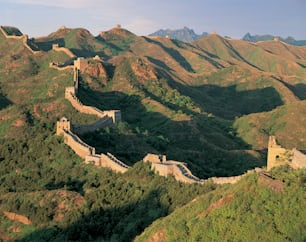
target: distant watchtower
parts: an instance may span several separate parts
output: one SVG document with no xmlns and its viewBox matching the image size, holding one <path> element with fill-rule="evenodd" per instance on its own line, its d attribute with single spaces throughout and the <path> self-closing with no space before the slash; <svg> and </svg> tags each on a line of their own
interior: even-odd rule
<svg viewBox="0 0 306 242">
<path fill-rule="evenodd" d="M 286 149 L 277 144 L 275 136 L 271 136 L 269 137 L 268 148 L 267 169 L 268 170 L 269 170 L 274 167 L 283 165 L 288 164 L 289 156 L 289 151 Z"/>
<path fill-rule="evenodd" d="M 57 127 L 56 134 L 58 135 L 62 135 L 64 130 L 70 131 L 71 129 L 71 124 L 70 120 L 65 117 L 63 117 L 58 121 L 57 122 Z"/>
</svg>

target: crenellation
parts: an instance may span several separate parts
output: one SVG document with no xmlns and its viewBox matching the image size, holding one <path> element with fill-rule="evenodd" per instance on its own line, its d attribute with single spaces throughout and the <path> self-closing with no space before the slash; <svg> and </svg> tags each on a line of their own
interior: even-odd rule
<svg viewBox="0 0 306 242">
<path fill-rule="evenodd" d="M 151 167 L 154 171 L 159 173 L 159 175 L 164 176 L 173 175 L 176 179 L 176 180 L 188 183 L 198 183 L 202 180 L 196 177 L 195 177 L 187 167 L 185 163 L 177 161 L 169 160 L 167 160 L 165 155 L 150 154 L 149 152 L 143 159 L 144 162 L 149 162 L 151 165 Z"/>
</svg>

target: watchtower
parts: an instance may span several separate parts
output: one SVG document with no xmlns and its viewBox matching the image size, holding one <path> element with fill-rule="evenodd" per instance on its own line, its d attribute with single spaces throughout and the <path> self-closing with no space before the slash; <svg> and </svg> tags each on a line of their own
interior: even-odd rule
<svg viewBox="0 0 306 242">
<path fill-rule="evenodd" d="M 271 136 L 269 137 L 268 148 L 267 166 L 267 170 L 269 170 L 274 167 L 288 164 L 288 163 L 290 156 L 290 151 L 284 148 L 277 144 L 275 136 Z"/>
<path fill-rule="evenodd" d="M 58 121 L 57 122 L 57 128 L 56 133 L 57 135 L 61 135 L 63 134 L 63 130 L 65 130 L 70 131 L 71 129 L 71 124 L 70 120 L 65 117 L 63 117 Z"/>
</svg>

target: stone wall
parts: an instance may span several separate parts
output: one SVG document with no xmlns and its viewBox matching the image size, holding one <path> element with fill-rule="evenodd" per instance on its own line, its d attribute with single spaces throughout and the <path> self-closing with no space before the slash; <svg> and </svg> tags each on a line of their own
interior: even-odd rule
<svg viewBox="0 0 306 242">
<path fill-rule="evenodd" d="M 113 155 L 109 153 L 99 155 L 95 153 L 95 148 L 90 146 L 85 143 L 74 133 L 81 134 L 94 131 L 99 128 L 103 128 L 113 124 L 113 123 L 121 121 L 121 115 L 120 110 L 101 111 L 95 107 L 83 105 L 76 95 L 78 87 L 78 72 L 80 67 L 81 69 L 84 61 L 76 61 L 74 68 L 74 78 L 73 76 L 74 86 L 65 88 L 65 97 L 72 105 L 75 109 L 82 113 L 95 115 L 100 118 L 98 121 L 92 124 L 83 124 L 85 125 L 72 124 L 68 119 L 64 117 L 60 119 L 57 123 L 57 135 L 63 135 L 65 143 L 70 146 L 70 148 L 74 150 L 77 155 L 84 159 L 86 164 L 93 164 L 100 167 L 106 167 L 111 169 L 117 172 L 125 172 L 129 167 Z"/>
<path fill-rule="evenodd" d="M 100 155 L 89 155 L 85 157 L 85 163 L 88 164 L 92 164 L 96 166 L 102 167 L 109 168 L 114 171 L 123 173 L 127 171 L 129 167 L 121 161 L 116 158 L 115 156 L 110 153 L 103 154 L 103 153 Z"/>
<path fill-rule="evenodd" d="M 211 180 L 213 183 L 218 184 L 233 184 L 239 181 L 244 175 L 239 175 L 241 176 L 224 177 L 212 177 L 207 180 Z"/>
<path fill-rule="evenodd" d="M 92 132 L 96 131 L 97 129 L 101 129 L 109 126 L 113 124 L 113 122 L 112 118 L 106 116 L 100 119 L 96 122 L 92 124 L 84 124 L 82 125 L 74 124 L 72 130 L 73 128 L 73 132 L 74 132 L 77 134 L 81 135 L 85 133 Z"/>
<path fill-rule="evenodd" d="M 1 26 L 0 25 L 0 30 L 5 37 L 5 38 L 10 39 L 22 40 L 23 44 L 30 52 L 34 54 L 38 54 L 42 52 L 40 51 L 33 50 L 29 45 L 28 42 L 28 36 L 26 35 L 17 36 L 15 35 L 8 35 L 4 28 Z"/>
<path fill-rule="evenodd" d="M 161 176 L 167 176 L 171 174 L 172 175 L 174 174 L 173 167 L 173 165 L 165 163 L 161 163 L 153 162 L 151 164 L 151 169 L 158 173 Z"/>
<path fill-rule="evenodd" d="M 114 110 L 102 111 L 95 107 L 91 106 L 83 105 L 80 100 L 79 100 L 75 94 L 75 88 L 73 87 L 67 87 L 65 90 L 65 97 L 72 105 L 76 110 L 82 113 L 88 114 L 95 115 L 100 118 L 104 118 L 106 116 L 110 118 L 111 118 L 113 123 L 120 122 L 121 120 L 121 114 L 120 110 Z"/>
<path fill-rule="evenodd" d="M 94 124 L 82 125 L 71 125 L 68 119 L 62 118 L 57 125 L 57 134 L 64 135 L 65 143 L 69 145 L 80 157 L 84 158 L 86 164 L 93 164 L 99 167 L 106 167 L 118 172 L 123 172 L 127 171 L 129 167 L 110 153 L 102 154 L 99 155 L 95 154 L 95 148 L 89 146 L 81 140 L 71 131 L 81 134 L 94 131 L 95 129 L 105 127 L 121 120 L 121 114 L 119 110 L 102 111 L 94 107 L 83 105 L 77 97 L 76 95 L 78 86 L 78 70 L 83 67 L 84 61 L 75 61 L 74 76 L 74 86 L 65 88 L 65 96 L 71 103 L 74 108 L 80 112 L 88 114 L 92 114 L 97 116 L 101 119 Z M 188 168 L 185 163 L 171 160 L 167 160 L 165 155 L 150 154 L 149 152 L 143 159 L 144 162 L 150 162 L 151 168 L 162 176 L 173 175 L 176 180 L 187 183 L 197 183 L 202 184 L 208 181 L 211 181 L 216 184 L 235 183 L 250 172 L 261 172 L 261 168 L 256 168 L 240 176 L 224 177 L 213 177 L 206 180 L 202 180 L 194 176 Z M 293 167 L 306 167 L 306 155 L 296 150 L 290 151 L 277 144 L 274 136 L 269 137 L 267 165 L 268 170 L 275 166 L 289 163 Z"/>
<path fill-rule="evenodd" d="M 57 51 L 61 51 L 68 55 L 70 58 L 75 58 L 76 56 L 67 48 L 63 47 L 59 47 L 59 44 L 53 44 L 52 46 L 52 50 Z"/>
<path fill-rule="evenodd" d="M 95 148 L 88 145 L 84 142 L 76 135 L 72 133 L 73 132 L 67 130 L 63 130 L 64 142 L 72 149 L 73 149 L 76 154 L 82 158 L 85 159 L 86 156 L 91 155 L 95 155 Z"/>
<path fill-rule="evenodd" d="M 56 134 L 58 135 L 62 135 L 64 134 L 64 130 L 72 131 L 71 130 L 71 124 L 70 120 L 69 120 L 65 117 L 63 117 L 59 120 L 61 121 L 57 121 L 57 125 Z"/>
<path fill-rule="evenodd" d="M 267 168 L 268 171 L 277 166 L 288 165 L 295 169 L 302 168 L 306 168 L 306 155 L 296 149 L 286 149 L 277 144 L 275 136 L 270 136 L 269 139 L 268 147 Z"/>
<path fill-rule="evenodd" d="M 279 166 L 287 164 L 287 156 L 289 159 L 289 155 L 288 150 L 287 150 L 283 148 L 279 145 L 277 144 L 275 136 L 271 136 L 269 137 L 268 148 L 267 167 L 268 172 L 272 168 L 276 166 Z"/>
<path fill-rule="evenodd" d="M 15 35 L 8 35 L 3 26 L 0 26 L 0 30 L 5 37 L 5 38 L 9 39 L 13 39 L 22 40 L 24 37 L 24 35 L 17 36 Z"/>
<path fill-rule="evenodd" d="M 111 153 L 107 153 L 105 154 L 101 154 L 101 163 L 103 167 L 107 167 L 118 172 L 124 172 L 128 170 L 129 166 L 128 166 L 119 160 L 113 155 Z"/>
<path fill-rule="evenodd" d="M 73 65 L 59 66 L 61 65 L 51 62 L 49 65 L 49 67 L 54 69 L 62 71 L 62 70 L 73 69 L 74 67 Z"/>
<path fill-rule="evenodd" d="M 143 158 L 144 163 L 145 162 L 156 163 L 166 162 L 166 156 L 164 155 L 160 155 L 149 153 Z"/>
<path fill-rule="evenodd" d="M 293 155 L 291 163 L 292 163 L 292 167 L 296 169 L 301 168 L 306 168 L 306 155 L 296 149 L 293 149 Z"/>
<path fill-rule="evenodd" d="M 74 61 L 74 64 L 75 68 L 76 68 L 81 71 L 82 71 L 87 67 L 88 63 L 88 61 L 82 57 L 80 58 L 76 58 L 78 59 Z"/>
<path fill-rule="evenodd" d="M 163 176 L 173 175 L 176 179 L 176 180 L 181 181 L 187 183 L 197 183 L 201 181 L 199 178 L 195 177 L 183 162 L 174 161 L 170 160 L 166 160 L 166 156 L 164 155 L 160 155 L 152 154 L 148 153 L 143 159 L 144 162 L 149 162 L 151 165 L 151 169 L 152 169 L 160 175 Z"/>
</svg>

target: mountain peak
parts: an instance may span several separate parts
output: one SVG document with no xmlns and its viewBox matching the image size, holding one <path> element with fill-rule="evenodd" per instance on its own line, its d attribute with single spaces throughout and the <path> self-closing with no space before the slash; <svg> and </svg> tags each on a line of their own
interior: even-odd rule
<svg viewBox="0 0 306 242">
<path fill-rule="evenodd" d="M 204 32 L 201 34 L 200 35 L 195 33 L 193 29 L 187 28 L 189 27 L 184 26 L 182 29 L 178 29 L 174 30 L 170 29 L 161 29 L 149 35 L 150 36 L 170 37 L 170 38 L 179 40 L 188 43 L 196 40 L 204 36 L 206 36 L 209 34 L 205 32 Z"/>
</svg>

